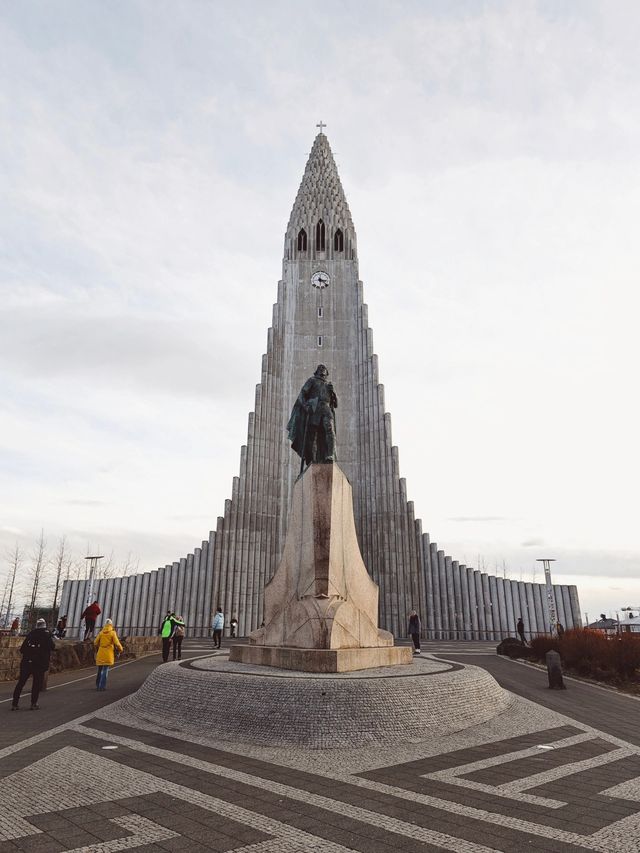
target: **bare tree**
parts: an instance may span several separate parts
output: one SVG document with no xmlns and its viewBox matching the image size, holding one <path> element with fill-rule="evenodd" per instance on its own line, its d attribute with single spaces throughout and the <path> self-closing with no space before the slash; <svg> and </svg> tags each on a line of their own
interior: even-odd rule
<svg viewBox="0 0 640 853">
<path fill-rule="evenodd" d="M 131 551 L 129 551 L 125 559 L 120 566 L 120 574 L 124 576 L 138 573 L 140 560 L 139 557 L 133 555 Z"/>
<path fill-rule="evenodd" d="M 30 621 L 36 607 L 38 596 L 47 566 L 46 545 L 46 541 L 43 528 L 34 549 L 32 556 L 32 564 L 30 570 L 31 591 L 30 595 L 29 612 Z"/>
<path fill-rule="evenodd" d="M 11 616 L 14 603 L 14 596 L 16 577 L 23 563 L 24 555 L 17 541 L 15 547 L 8 555 L 10 586 L 9 586 L 5 620 L 5 628 Z"/>
<path fill-rule="evenodd" d="M 104 579 L 112 577 L 117 572 L 117 568 L 114 551 L 112 549 L 107 557 L 100 562 L 97 567 L 95 577 L 97 579 Z"/>
<path fill-rule="evenodd" d="M 7 617 L 2 615 L 5 613 L 5 607 L 7 600 L 7 596 L 9 588 L 10 582 L 10 574 L 7 574 L 5 581 L 3 592 L 2 601 L 0 605 L 0 620 L 6 628 Z"/>
<path fill-rule="evenodd" d="M 58 595 L 60 590 L 63 573 L 66 573 L 66 578 L 68 578 L 70 573 L 70 568 L 73 560 L 68 547 L 65 534 L 59 539 L 58 548 L 54 559 L 55 575 L 53 602 L 52 606 L 54 613 L 57 611 L 58 603 Z"/>
</svg>

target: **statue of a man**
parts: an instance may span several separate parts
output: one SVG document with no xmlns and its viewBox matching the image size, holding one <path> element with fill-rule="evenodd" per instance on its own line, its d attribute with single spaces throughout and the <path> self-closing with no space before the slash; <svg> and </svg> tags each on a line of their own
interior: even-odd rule
<svg viewBox="0 0 640 853">
<path fill-rule="evenodd" d="M 338 403 L 332 384 L 328 382 L 328 371 L 325 365 L 319 364 L 313 376 L 305 382 L 294 405 L 287 428 L 292 448 L 302 459 L 302 465 L 314 462 L 326 463 L 336 461 L 336 451 L 335 411 Z"/>
</svg>

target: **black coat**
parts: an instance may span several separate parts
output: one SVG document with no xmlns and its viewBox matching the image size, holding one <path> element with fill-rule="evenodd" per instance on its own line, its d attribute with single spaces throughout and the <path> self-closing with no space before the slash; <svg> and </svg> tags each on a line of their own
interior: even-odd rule
<svg viewBox="0 0 640 853">
<path fill-rule="evenodd" d="M 25 639 L 20 649 L 22 656 L 23 663 L 29 663 L 36 669 L 47 671 L 50 665 L 50 657 L 51 651 L 55 650 L 55 645 L 50 632 L 45 628 L 36 628 L 29 633 Z"/>
</svg>

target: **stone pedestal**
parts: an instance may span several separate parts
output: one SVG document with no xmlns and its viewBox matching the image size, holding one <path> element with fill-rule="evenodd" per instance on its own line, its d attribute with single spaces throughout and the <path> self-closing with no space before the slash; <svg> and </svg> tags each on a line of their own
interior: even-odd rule
<svg viewBox="0 0 640 853">
<path fill-rule="evenodd" d="M 367 668 L 411 663 L 413 651 L 406 647 L 394 647 L 392 634 L 378 628 L 378 588 L 369 575 L 362 559 L 355 531 L 351 486 L 338 464 L 312 464 L 295 484 L 290 520 L 282 559 L 273 577 L 265 587 L 265 625 L 249 636 L 250 646 L 233 646 L 230 653 L 230 660 L 315 672 L 343 672 Z"/>
</svg>

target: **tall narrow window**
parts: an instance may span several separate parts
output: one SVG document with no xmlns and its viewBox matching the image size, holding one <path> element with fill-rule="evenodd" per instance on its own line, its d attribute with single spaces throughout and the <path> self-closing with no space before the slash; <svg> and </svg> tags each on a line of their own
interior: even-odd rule
<svg viewBox="0 0 640 853">
<path fill-rule="evenodd" d="M 323 345 L 323 338 L 322 336 L 318 336 L 317 340 L 318 344 L 318 347 L 322 347 Z"/>
<path fill-rule="evenodd" d="M 297 240 L 297 247 L 298 251 L 307 251 L 307 235 L 305 229 L 300 229 Z"/>
<path fill-rule="evenodd" d="M 321 218 L 316 225 L 316 251 L 325 251 L 325 227 L 324 223 Z"/>
<path fill-rule="evenodd" d="M 341 229 L 337 229 L 334 235 L 334 251 L 338 252 L 342 252 L 344 249 L 344 240 L 343 233 Z"/>
<path fill-rule="evenodd" d="M 318 310 L 318 318 L 323 318 L 323 307 L 318 307 L 317 312 Z"/>
</svg>

